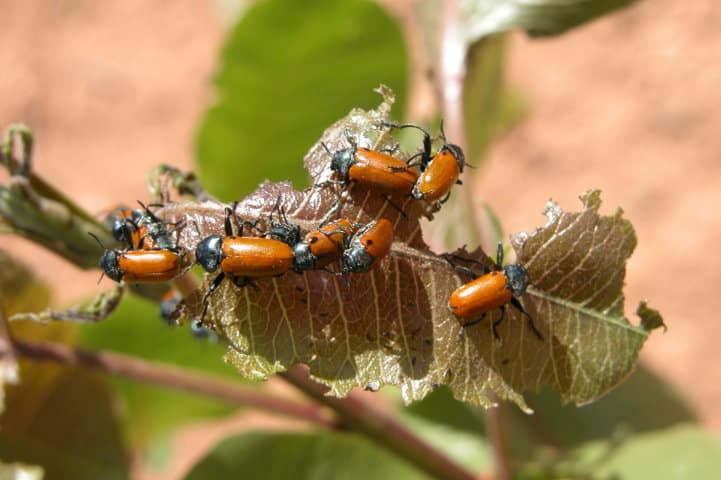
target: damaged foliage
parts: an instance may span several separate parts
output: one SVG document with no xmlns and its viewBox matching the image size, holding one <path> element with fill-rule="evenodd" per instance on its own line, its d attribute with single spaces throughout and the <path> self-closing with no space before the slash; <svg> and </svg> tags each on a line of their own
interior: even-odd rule
<svg viewBox="0 0 721 480">
<path fill-rule="evenodd" d="M 630 372 L 649 330 L 631 325 L 623 315 L 623 282 L 626 260 L 637 243 L 631 224 L 618 213 L 610 218 L 598 215 L 599 191 L 583 195 L 584 209 L 579 213 L 565 213 L 555 203 L 547 206 L 548 224 L 532 233 L 515 235 L 512 242 L 520 262 L 528 267 L 533 285 L 521 300 L 545 338 L 542 342 L 532 334 L 522 314 L 509 308 L 499 330 L 501 341 L 494 340 L 490 323 L 499 313 L 465 330 L 447 308 L 449 294 L 470 278 L 455 271 L 446 260 L 430 251 L 424 243 L 418 221 L 422 214 L 431 217 L 436 207 L 409 198 L 399 203 L 407 218 L 376 193 L 355 186 L 346 195 L 339 215 L 360 223 L 384 216 L 394 224 L 395 240 L 391 253 L 371 272 L 340 277 L 321 271 L 257 280 L 257 288 L 239 288 L 225 281 L 211 300 L 208 318 L 229 343 L 227 358 L 246 377 L 262 380 L 299 362 L 309 365 L 311 377 L 329 386 L 331 395 L 344 396 L 355 386 L 375 390 L 385 385 L 399 385 L 406 402 L 420 399 L 438 385 L 448 385 L 457 399 L 491 407 L 494 397 L 511 400 L 527 410 L 522 394 L 546 383 L 553 385 L 567 402 L 587 403 L 608 391 Z M 262 219 L 261 232 L 278 198 L 290 221 L 299 224 L 305 233 L 315 228 L 334 203 L 342 187 L 312 188 L 299 193 L 288 183 L 263 183 L 257 191 L 237 204 L 234 211 L 237 223 Z M 391 93 L 383 90 L 385 99 L 378 109 L 366 112 L 358 108 L 326 130 L 304 159 L 315 186 L 333 177 L 322 141 L 333 151 L 347 146 L 349 134 L 362 146 L 377 149 L 392 147 L 393 140 L 379 125 L 387 118 L 393 99 Z M 223 233 L 223 204 L 206 202 L 168 204 L 159 214 L 167 221 L 183 221 L 178 244 L 192 252 L 203 236 Z M 491 261 L 481 251 L 456 253 L 491 265 Z M 190 315 L 199 315 L 198 294 L 186 306 Z"/>
</svg>

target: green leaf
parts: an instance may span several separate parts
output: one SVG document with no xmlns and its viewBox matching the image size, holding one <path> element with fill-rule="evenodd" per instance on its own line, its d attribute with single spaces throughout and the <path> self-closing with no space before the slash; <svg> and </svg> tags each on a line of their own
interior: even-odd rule
<svg viewBox="0 0 721 480">
<path fill-rule="evenodd" d="M 7 464 L 7 463 L 0 462 L 0 480 L 42 480 L 44 475 L 41 467 L 26 465 L 18 463 Z"/>
<path fill-rule="evenodd" d="M 470 432 L 463 428 L 453 428 L 444 423 L 431 421 L 417 416 L 412 416 L 403 414 L 401 418 L 404 425 L 410 429 L 431 446 L 440 451 L 459 464 L 471 471 L 489 471 L 493 468 L 490 448 L 484 437 L 476 432 Z M 457 406 L 463 405 L 455 401 Z"/>
<path fill-rule="evenodd" d="M 406 84 L 407 62 L 402 36 L 396 23 L 376 3 L 365 0 L 315 0 L 303 2 L 302 6 L 287 0 L 265 0 L 251 7 L 233 30 L 223 50 L 220 69 L 216 79 L 219 101 L 206 113 L 197 138 L 197 153 L 201 178 L 208 189 L 223 200 L 233 200 L 250 192 L 265 179 L 291 179 L 299 186 L 305 186 L 307 175 L 302 168 L 300 160 L 308 148 L 327 125 L 356 105 L 371 105 L 376 102 L 372 89 L 380 83 L 388 84 L 403 96 Z"/>
<path fill-rule="evenodd" d="M 121 424 L 114 396 L 101 377 L 79 367 L 69 367 L 51 363 L 34 363 L 20 360 L 20 384 L 8 387 L 5 412 L 0 418 L 0 448 L 4 460 L 17 461 L 42 466 L 47 478 L 98 479 L 123 479 L 129 476 L 129 455 L 125 448 Z M 32 322 L 13 322 L 12 329 L 15 337 L 32 340 L 49 339 L 57 341 L 70 341 L 73 335 L 69 324 L 38 325 Z"/>
<path fill-rule="evenodd" d="M 109 246 L 113 241 L 108 228 L 76 204 L 68 197 L 31 171 L 33 137 L 30 130 L 24 125 L 12 125 L 7 129 L 4 141 L 0 143 L 0 149 L 3 153 L 1 164 L 6 167 L 11 175 L 7 187 L 0 184 L 0 231 L 16 233 L 42 246 L 84 269 L 97 268 L 97 260 L 103 249 L 87 233 L 91 233 Z M 15 158 L 16 150 L 19 158 Z"/>
<path fill-rule="evenodd" d="M 186 480 L 242 478 L 272 480 L 301 479 L 328 480 L 341 478 L 345 480 L 391 479 L 406 480 L 428 478 L 420 471 L 382 450 L 364 438 L 355 435 L 328 432 L 324 433 L 284 433 L 280 434 L 260 433 L 249 433 L 227 439 L 213 449 L 211 453 L 197 464 L 185 478 Z"/>
<path fill-rule="evenodd" d="M 0 293 L 0 309 L 4 310 L 8 318 L 16 313 L 40 310 L 49 304 L 51 293 L 47 285 L 37 280 L 32 272 L 24 265 L 15 260 L 4 250 L 0 249 Z"/>
<path fill-rule="evenodd" d="M 168 327 L 160 317 L 157 304 L 128 294 L 115 313 L 101 323 L 94 325 L 78 325 L 79 342 L 84 348 L 113 350 L 149 360 L 161 361 L 198 370 L 238 378 L 233 369 L 219 360 L 226 347 L 192 336 L 187 327 Z M 225 415 L 234 410 L 228 403 L 118 378 L 113 378 L 110 383 L 125 402 L 128 414 L 126 428 L 132 444 L 144 446 L 167 434 L 174 428 L 190 420 Z"/>
<path fill-rule="evenodd" d="M 690 406 L 671 385 L 645 367 L 641 366 L 636 368 L 629 378 L 606 396 L 593 403 L 582 408 L 561 405 L 556 394 L 549 388 L 544 388 L 539 395 L 533 395 L 528 398 L 529 405 L 537 412 L 532 417 L 519 412 L 515 415 L 518 421 L 526 426 L 525 435 L 540 433 L 536 438 L 537 442 L 549 444 L 554 447 L 570 448 L 589 441 L 609 438 L 621 432 L 643 432 L 662 429 L 683 423 L 697 422 L 699 419 Z M 653 402 L 653 408 L 649 408 L 649 401 Z"/>
<path fill-rule="evenodd" d="M 341 278 L 320 270 L 257 280 L 255 288 L 239 288 L 230 281 L 223 282 L 210 299 L 207 318 L 230 342 L 226 358 L 247 378 L 264 379 L 297 363 L 308 364 L 311 376 L 329 387 L 332 395 L 343 396 L 356 386 L 375 390 L 387 384 L 399 386 L 406 403 L 422 398 L 439 385 L 449 385 L 455 398 L 485 406 L 494 406 L 491 394 L 526 408 L 521 392 L 538 390 L 542 384 L 552 384 L 565 401 L 591 402 L 628 376 L 649 333 L 623 318 L 623 281 L 626 260 L 636 243 L 632 225 L 620 216 L 602 217 L 597 211 L 600 202 L 597 191 L 585 196 L 583 211 L 567 213 L 552 205 L 550 223 L 532 233 L 516 235 L 514 241 L 521 264 L 528 264 L 534 286 L 520 299 L 545 337 L 544 341 L 531 334 L 526 317 L 514 308 L 506 309 L 505 320 L 498 330 L 502 341 L 495 340 L 491 325 L 502 313 L 496 309 L 475 327 L 464 328 L 448 307 L 448 297 L 470 277 L 455 270 L 447 260 L 430 251 L 420 235 L 419 219 L 429 206 L 409 198 L 400 203 L 404 216 L 379 195 L 362 188 L 352 188 L 338 215 L 363 224 L 382 215 L 394 225 L 394 242 L 388 255 L 369 272 Z M 268 231 L 270 214 L 276 202 L 283 207 L 290 222 L 296 223 L 303 232 L 313 231 L 338 197 L 332 188 L 318 188 L 298 193 L 287 183 L 266 183 L 234 207 L 236 222 L 259 220 L 258 231 Z M 333 151 L 347 145 L 347 133 L 363 144 L 375 149 L 388 146 L 392 139 L 377 126 L 389 115 L 389 98 L 376 110 L 367 112 L 357 109 L 326 130 L 321 140 Z M 223 204 L 174 203 L 156 213 L 167 222 L 194 222 L 198 227 L 180 234 L 179 244 L 192 252 L 202 236 L 222 234 Z M 319 143 L 306 155 L 306 166 L 317 183 L 332 178 L 328 156 Z M 478 273 L 493 264 L 481 251 L 470 253 L 461 250 L 455 253 L 479 262 Z M 198 302 L 188 304 L 190 316 L 199 316 L 203 307 Z M 215 276 L 208 275 L 203 290 Z"/>
<path fill-rule="evenodd" d="M 721 439 L 695 426 L 686 425 L 660 430 L 630 437 L 619 436 L 615 438 L 582 446 L 571 453 L 566 461 L 552 468 L 543 478 L 559 478 L 567 476 L 578 476 L 600 478 L 671 480 L 706 479 L 718 478 L 721 473 Z"/>
<path fill-rule="evenodd" d="M 453 398 L 451 391 L 446 387 L 441 387 L 436 389 L 421 400 L 410 405 L 402 410 L 403 414 L 439 424 L 458 430 L 473 434 L 483 433 L 485 429 L 482 416 L 477 413 L 472 406 L 467 405 Z"/>
<path fill-rule="evenodd" d="M 617 9 L 632 4 L 636 0 L 537 0 L 533 1 L 521 0 L 461 0 L 459 17 L 463 23 L 463 32 L 469 43 L 488 35 L 513 29 L 520 28 L 535 36 L 558 34 Z"/>
<path fill-rule="evenodd" d="M 41 323 L 46 323 L 56 321 L 68 321 L 90 323 L 95 323 L 108 317 L 118 306 L 123 297 L 124 287 L 120 285 L 116 285 L 111 291 L 99 293 L 93 298 L 72 306 L 68 309 L 60 311 L 48 308 L 38 312 L 29 312 L 17 313 L 10 318 L 11 321 L 25 320 L 29 320 Z"/>
<path fill-rule="evenodd" d="M 4 410 L 5 390 L 5 384 L 17 384 L 19 378 L 17 361 L 11 347 L 10 328 L 7 317 L 18 312 L 41 309 L 49 303 L 50 297 L 50 290 L 46 285 L 38 281 L 26 266 L 16 261 L 4 251 L 0 249 L 0 413 Z"/>
</svg>

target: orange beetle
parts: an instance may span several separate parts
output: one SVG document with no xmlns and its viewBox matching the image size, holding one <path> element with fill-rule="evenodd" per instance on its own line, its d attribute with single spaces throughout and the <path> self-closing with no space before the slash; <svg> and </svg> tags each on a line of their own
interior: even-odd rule
<svg viewBox="0 0 721 480">
<path fill-rule="evenodd" d="M 418 178 L 418 173 L 413 169 L 408 167 L 407 162 L 386 153 L 358 147 L 350 137 L 351 147 L 331 153 L 326 145 L 322 144 L 331 158 L 331 168 L 343 184 L 357 183 L 369 189 L 391 196 L 403 197 L 410 195 Z"/>
<path fill-rule="evenodd" d="M 135 220 L 138 214 L 142 214 L 142 212 L 121 206 L 113 210 L 106 218 L 106 222 L 111 231 L 114 238 L 120 242 L 127 243 L 131 249 L 135 249 L 139 248 L 140 240 L 140 236 L 137 231 Z"/>
<path fill-rule="evenodd" d="M 172 225 L 161 220 L 146 206 L 139 202 L 142 208 L 132 210 L 126 207 L 120 207 L 113 211 L 106 219 L 114 238 L 119 241 L 126 242 L 131 249 L 159 249 L 176 250 L 176 243 L 172 232 L 165 225 Z"/>
<path fill-rule="evenodd" d="M 487 313 L 500 308 L 501 316 L 493 322 L 492 329 L 495 338 L 500 340 L 497 329 L 504 319 L 506 305 L 510 304 L 522 313 L 527 316 L 529 325 L 534 334 L 542 341 L 543 337 L 536 327 L 531 317 L 525 310 L 518 298 L 524 294 L 530 282 L 529 274 L 523 266 L 516 264 L 502 267 L 503 257 L 502 246 L 499 242 L 495 269 L 457 288 L 450 296 L 448 305 L 453 314 L 461 320 L 464 328 L 477 324 L 485 317 Z M 460 272 L 473 273 L 468 269 L 464 267 L 455 266 Z"/>
<path fill-rule="evenodd" d="M 351 272 L 367 272 L 381 259 L 389 253 L 394 237 L 393 228 L 391 222 L 384 218 L 379 219 L 381 220 L 371 222 L 359 229 L 350 240 L 342 256 L 342 270 L 344 273 Z"/>
<path fill-rule="evenodd" d="M 294 253 L 294 263 L 293 270 L 297 272 L 324 268 L 333 262 L 341 258 L 345 246 L 349 243 L 352 236 L 359 228 L 346 219 L 339 219 L 324 225 L 317 230 L 307 234 L 303 241 L 298 243 L 293 247 Z"/>
<path fill-rule="evenodd" d="M 227 206 L 225 212 L 225 236 L 216 235 L 208 236 L 199 243 L 196 249 L 196 261 L 207 271 L 211 273 L 219 269 L 221 270 L 211 284 L 203 299 L 204 306 L 201 322 L 205 316 L 208 306 L 208 299 L 226 277 L 231 278 L 237 286 L 253 285 L 253 279 L 258 278 L 279 276 L 289 271 L 293 264 L 293 251 L 289 245 L 281 241 L 269 238 L 242 237 L 242 227 L 239 236 L 233 236 L 230 218 L 232 210 Z"/>
<path fill-rule="evenodd" d="M 431 136 L 426 130 L 416 125 L 410 124 L 397 125 L 385 122 L 384 125 L 393 128 L 414 128 L 419 130 L 424 134 L 423 151 L 419 153 L 421 173 L 411 192 L 414 198 L 429 201 L 437 201 L 446 202 L 452 188 L 456 184 L 461 184 L 459 177 L 466 165 L 464 153 L 458 145 L 450 144 L 445 141 L 445 135 L 441 123 L 441 135 L 444 141 L 442 148 L 432 157 L 431 152 Z"/>
<path fill-rule="evenodd" d="M 105 250 L 100 260 L 100 266 L 109 277 L 118 282 L 123 281 L 134 283 L 143 283 L 168 281 L 180 275 L 183 271 L 182 258 L 178 253 L 168 250 Z"/>
</svg>

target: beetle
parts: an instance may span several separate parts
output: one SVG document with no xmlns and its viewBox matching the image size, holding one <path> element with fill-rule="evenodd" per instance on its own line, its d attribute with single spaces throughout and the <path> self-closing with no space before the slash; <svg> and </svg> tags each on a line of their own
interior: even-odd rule
<svg viewBox="0 0 721 480">
<path fill-rule="evenodd" d="M 159 249 L 176 250 L 176 242 L 174 236 L 174 232 L 168 229 L 166 225 L 177 225 L 160 220 L 147 206 L 138 201 L 142 209 L 130 209 L 126 207 L 120 207 L 111 212 L 106 219 L 114 238 L 119 241 L 127 243 L 130 249 Z"/>
<path fill-rule="evenodd" d="M 341 258 L 345 248 L 350 243 L 351 237 L 358 231 L 359 226 L 351 223 L 348 219 L 343 218 L 324 224 L 316 230 L 308 233 L 302 241 L 297 243 L 293 246 L 294 256 L 293 270 L 297 272 L 319 269 L 324 269 L 333 262 Z"/>
<path fill-rule="evenodd" d="M 270 216 L 270 230 L 266 233 L 271 239 L 280 241 L 286 243 L 292 248 L 301 241 L 301 229 L 299 225 L 289 222 L 286 216 L 284 208 L 280 206 L 281 197 L 279 196 L 276 201 L 275 205 L 271 211 Z M 273 212 L 278 212 L 280 222 L 273 219 Z M 251 228 L 255 228 L 258 221 L 250 224 Z"/>
<path fill-rule="evenodd" d="M 456 289 L 449 298 L 448 305 L 453 314 L 461 320 L 464 328 L 477 324 L 490 312 L 497 309 L 501 309 L 501 316 L 492 323 L 493 336 L 500 341 L 497 329 L 504 319 L 506 306 L 509 304 L 515 308 L 527 317 L 529 326 L 537 338 L 542 341 L 543 337 L 535 325 L 531 316 L 526 312 L 519 299 L 525 292 L 530 283 L 530 277 L 527 270 L 521 264 L 513 264 L 503 267 L 503 248 L 499 241 L 497 249 L 497 257 L 494 267 L 491 272 L 482 275 Z M 457 270 L 467 273 L 472 273 L 470 269 L 452 264 Z M 446 260 L 450 261 L 447 255 Z"/>
<path fill-rule="evenodd" d="M 212 282 L 203 299 L 204 308 L 201 317 L 201 325 L 207 311 L 209 298 L 225 278 L 230 278 L 238 286 L 254 285 L 253 279 L 259 278 L 281 276 L 290 270 L 293 264 L 293 251 L 287 243 L 270 238 L 248 237 L 242 237 L 242 225 L 238 236 L 233 235 L 230 218 L 232 214 L 232 208 L 225 207 L 225 236 L 213 235 L 204 238 L 198 245 L 196 249 L 196 262 L 204 268 L 207 272 L 212 273 L 220 269 L 219 273 Z"/>
<path fill-rule="evenodd" d="M 410 195 L 418 178 L 418 173 L 403 160 L 386 153 L 365 148 L 359 148 L 352 137 L 348 137 L 351 147 L 331 152 L 325 143 L 321 143 L 323 147 L 331 158 L 330 168 L 334 171 L 340 183 L 347 185 L 355 183 L 374 191 L 390 196 L 401 197 Z"/>
<path fill-rule="evenodd" d="M 391 222 L 383 217 L 376 221 L 372 221 L 359 229 L 350 240 L 342 255 L 342 273 L 355 272 L 367 272 L 381 259 L 387 255 L 390 250 L 394 236 L 393 228 Z"/>
<path fill-rule="evenodd" d="M 106 275 L 117 282 L 144 283 L 169 281 L 183 273 L 183 264 L 181 255 L 174 251 L 162 249 L 150 250 L 114 250 L 106 249 L 102 255 L 99 264 Z"/>
<path fill-rule="evenodd" d="M 421 173 L 411 191 L 413 198 L 429 201 L 439 201 L 443 204 L 447 199 L 453 186 L 462 183 L 459 178 L 466 164 L 464 153 L 458 145 L 447 143 L 443 130 L 443 126 L 441 122 L 441 136 L 444 142 L 443 146 L 435 155 L 431 154 L 432 147 L 430 134 L 426 130 L 419 126 L 411 124 L 396 124 L 384 122 L 384 126 L 397 129 L 412 128 L 420 130 L 423 134 L 423 150 L 415 156 L 420 157 L 420 165 Z"/>
<path fill-rule="evenodd" d="M 138 248 L 139 244 L 139 237 L 137 233 L 137 228 L 135 222 L 143 212 L 123 206 L 115 208 L 106 218 L 106 223 L 110 229 L 113 236 L 116 240 L 127 244 L 132 248 Z"/>
<path fill-rule="evenodd" d="M 344 218 L 324 223 L 316 230 L 309 232 L 301 241 L 301 233 L 300 226 L 289 222 L 282 207 L 280 207 L 280 196 L 270 214 L 271 229 L 266 233 L 272 239 L 281 241 L 289 245 L 293 250 L 294 257 L 292 270 L 299 274 L 306 271 L 322 269 L 331 272 L 326 267 L 333 262 L 340 259 L 353 234 L 363 225 L 355 224 Z M 275 211 L 279 212 L 280 221 L 273 221 L 273 215 Z"/>
</svg>

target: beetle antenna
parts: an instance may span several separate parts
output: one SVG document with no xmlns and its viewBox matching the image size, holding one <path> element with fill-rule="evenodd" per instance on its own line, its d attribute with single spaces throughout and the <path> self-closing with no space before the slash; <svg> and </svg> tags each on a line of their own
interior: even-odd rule
<svg viewBox="0 0 721 480">
<path fill-rule="evenodd" d="M 155 222 L 160 222 L 160 220 L 149 208 L 149 206 L 147 206 L 140 201 L 136 200 L 137 202 L 151 219 Z M 154 205 L 156 204 L 152 204 L 150 205 Z"/>
<path fill-rule="evenodd" d="M 333 155 L 329 149 L 325 142 L 320 142 L 322 146 L 330 157 L 331 157 L 332 159 Z"/>
<path fill-rule="evenodd" d="M 504 252 L 502 242 L 499 241 L 497 245 L 496 265 L 496 269 L 498 269 L 499 270 L 503 268 L 503 262 Z"/>
<path fill-rule="evenodd" d="M 96 235 L 90 232 L 87 232 L 101 247 L 103 250 L 107 250 L 107 248 L 100 240 Z"/>
</svg>

